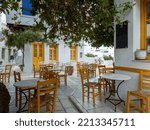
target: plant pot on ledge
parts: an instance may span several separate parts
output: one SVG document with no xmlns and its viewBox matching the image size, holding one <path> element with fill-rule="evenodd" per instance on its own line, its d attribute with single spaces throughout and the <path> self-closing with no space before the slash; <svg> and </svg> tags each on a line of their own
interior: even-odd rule
<svg viewBox="0 0 150 130">
<path fill-rule="evenodd" d="M 138 60 L 145 60 L 147 55 L 146 50 L 139 49 L 135 51 L 135 59 Z"/>
</svg>

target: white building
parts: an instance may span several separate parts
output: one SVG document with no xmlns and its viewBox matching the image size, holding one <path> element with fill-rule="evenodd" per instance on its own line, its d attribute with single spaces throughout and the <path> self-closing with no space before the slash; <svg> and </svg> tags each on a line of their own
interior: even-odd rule
<svg viewBox="0 0 150 130">
<path fill-rule="evenodd" d="M 101 61 L 101 63 L 106 65 L 107 67 L 107 64 L 110 64 L 109 65 L 113 63 L 113 61 L 107 61 L 104 60 L 104 56 L 110 56 L 114 57 L 114 48 L 112 47 L 106 47 L 102 46 L 98 48 L 90 46 L 88 43 L 84 43 L 84 56 L 85 54 L 84 61 L 87 62 L 95 62 L 100 63 Z M 96 57 L 92 57 L 92 58 L 86 56 L 86 54 L 91 54 L 95 56 Z M 111 62 L 109 63 L 107 62 Z"/>
<path fill-rule="evenodd" d="M 125 83 L 120 87 L 119 91 L 122 98 L 126 99 L 127 91 L 128 90 L 138 90 L 139 86 L 139 72 L 142 70 L 150 70 L 150 60 L 148 50 L 147 53 L 147 58 L 144 60 L 139 60 L 135 59 L 135 53 L 137 49 L 145 49 L 149 48 L 150 42 L 150 27 L 149 29 L 150 21 L 150 1 L 148 0 L 115 0 L 115 4 L 119 5 L 120 4 L 124 2 L 130 1 L 131 2 L 134 4 L 133 9 L 126 14 L 126 15 L 122 17 L 124 21 L 127 21 L 127 31 L 126 35 L 128 36 L 128 39 L 125 40 L 122 36 L 121 41 L 123 42 L 127 40 L 127 46 L 116 46 L 117 40 L 117 36 L 115 36 L 115 53 L 114 51 L 115 59 L 115 65 L 118 73 L 123 73 L 131 76 L 131 80 L 123 82 Z"/>
<path fill-rule="evenodd" d="M 40 62 L 48 63 L 53 62 L 65 63 L 69 62 L 73 65 L 75 65 L 77 61 L 83 61 L 83 57 L 84 47 L 80 46 L 74 46 L 70 48 L 62 41 L 58 41 L 57 45 L 54 46 L 50 46 L 46 43 L 40 43 L 34 42 L 36 43 L 30 43 L 25 45 L 24 60 L 24 71 L 27 72 L 31 72 L 32 70 L 33 64 L 37 65 L 38 66 Z M 32 16 L 29 11 L 22 10 L 24 11 L 18 10 L 17 12 L 13 11 L 6 15 L 6 24 L 8 25 L 12 25 L 16 22 L 23 26 L 33 26 L 34 22 L 34 18 L 37 16 Z M 2 59 L 6 62 L 4 63 L 9 63 L 9 62 L 8 58 L 4 57 L 4 53 L 2 48 L 7 48 L 4 43 L 2 44 L 0 44 L 0 59 Z M 30 0 L 22 0 L 21 4 L 19 5 L 25 8 L 31 9 Z M 12 20 L 12 18 L 16 15 L 18 16 L 17 20 Z M 5 56 L 6 56 L 11 52 L 7 52 L 9 51 L 5 52 Z M 82 40 L 80 44 L 82 45 Z"/>
<path fill-rule="evenodd" d="M 2 29 L 5 28 L 6 28 L 6 18 L 4 13 L 0 13 L 0 39 L 1 39 L 0 42 L 0 58 L 1 64 L 6 64 L 10 62 L 11 62 L 10 57 L 12 54 L 13 56 L 13 48 L 8 48 L 5 46 L 5 42 L 4 41 L 3 42 L 1 38 L 3 37 L 2 34 Z"/>
</svg>

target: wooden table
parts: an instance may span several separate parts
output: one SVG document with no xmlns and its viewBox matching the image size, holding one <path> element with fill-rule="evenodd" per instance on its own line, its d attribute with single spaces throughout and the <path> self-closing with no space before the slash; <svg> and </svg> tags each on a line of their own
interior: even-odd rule
<svg viewBox="0 0 150 130">
<path fill-rule="evenodd" d="M 25 103 L 22 108 L 20 103 L 19 106 L 19 110 L 18 108 L 17 112 L 21 112 L 25 107 L 28 101 L 28 98 L 25 92 L 23 91 L 26 90 L 27 90 L 29 94 L 28 96 L 30 96 L 30 90 L 35 90 L 37 86 L 37 83 L 38 79 L 31 79 L 27 80 L 23 80 L 16 82 L 13 84 L 15 88 L 16 87 L 19 91 L 19 92 L 25 96 Z"/>
</svg>

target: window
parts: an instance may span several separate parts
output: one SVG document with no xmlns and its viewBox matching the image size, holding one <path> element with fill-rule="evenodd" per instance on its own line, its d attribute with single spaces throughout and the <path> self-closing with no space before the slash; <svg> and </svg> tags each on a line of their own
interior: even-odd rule
<svg viewBox="0 0 150 130">
<path fill-rule="evenodd" d="M 150 59 L 150 0 L 141 0 L 141 49 L 147 49 L 148 59 Z"/>
<path fill-rule="evenodd" d="M 2 58 L 4 61 L 5 57 L 5 48 L 2 48 Z"/>
<path fill-rule="evenodd" d="M 50 46 L 49 51 L 49 58 L 50 62 L 54 62 L 58 61 L 58 46 Z"/>
<path fill-rule="evenodd" d="M 12 49 L 8 49 L 8 61 L 10 62 L 11 50 Z"/>
<path fill-rule="evenodd" d="M 83 54 L 84 53 L 80 52 L 80 58 L 83 58 Z"/>
<path fill-rule="evenodd" d="M 77 59 L 77 48 L 78 47 L 74 46 L 70 48 L 70 53 L 71 61 L 76 61 Z"/>
<path fill-rule="evenodd" d="M 32 10 L 32 3 L 31 5 L 30 0 L 22 0 L 22 6 L 23 8 L 22 13 L 23 15 L 27 15 L 32 16 L 31 12 Z"/>
</svg>

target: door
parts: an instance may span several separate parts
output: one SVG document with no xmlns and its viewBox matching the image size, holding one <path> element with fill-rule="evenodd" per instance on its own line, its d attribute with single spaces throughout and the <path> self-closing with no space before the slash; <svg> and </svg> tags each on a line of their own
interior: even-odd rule
<svg viewBox="0 0 150 130">
<path fill-rule="evenodd" d="M 32 48 L 32 59 L 33 63 L 32 61 L 32 67 L 34 64 L 36 68 L 39 68 L 39 63 L 44 61 L 44 44 L 42 43 L 33 43 Z"/>
</svg>

